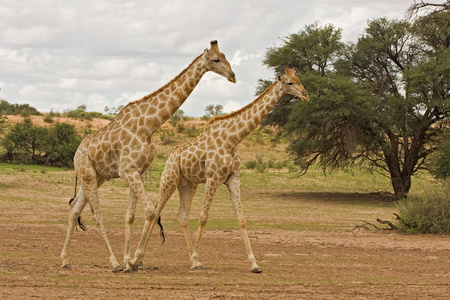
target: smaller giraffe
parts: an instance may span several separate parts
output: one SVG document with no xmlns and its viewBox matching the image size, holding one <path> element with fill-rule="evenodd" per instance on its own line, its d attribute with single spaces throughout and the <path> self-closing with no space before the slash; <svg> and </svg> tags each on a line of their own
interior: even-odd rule
<svg viewBox="0 0 450 300">
<path fill-rule="evenodd" d="M 252 250 L 246 226 L 240 195 L 240 175 L 241 162 L 236 152 L 236 146 L 259 125 L 283 95 L 290 94 L 309 102 L 309 97 L 300 80 L 296 75 L 294 69 L 285 69 L 286 74 L 282 76 L 278 75 L 276 81 L 270 86 L 254 101 L 241 109 L 227 115 L 215 117 L 208 122 L 203 132 L 195 138 L 174 148 L 166 163 L 161 179 L 160 190 L 160 198 L 155 209 L 151 211 L 146 210 L 146 219 L 139 245 L 136 251 L 134 259 L 130 261 L 128 267 L 137 270 L 137 265 L 143 258 L 150 234 L 156 221 L 169 198 L 178 187 L 180 198 L 180 205 L 178 213 L 178 219 L 186 240 L 193 269 L 203 269 L 199 259 L 199 245 L 208 216 L 213 197 L 220 185 L 225 184 L 229 191 L 249 260 L 251 264 L 251 272 L 256 273 L 262 272 L 258 266 Z M 199 225 L 194 245 L 188 227 L 188 222 L 191 203 L 197 187 L 201 183 L 206 183 L 204 203 L 199 218 Z"/>
</svg>

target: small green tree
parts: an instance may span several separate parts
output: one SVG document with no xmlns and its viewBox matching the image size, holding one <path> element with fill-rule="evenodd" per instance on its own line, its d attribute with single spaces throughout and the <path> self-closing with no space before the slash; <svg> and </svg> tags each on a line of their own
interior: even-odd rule
<svg viewBox="0 0 450 300">
<path fill-rule="evenodd" d="M 25 118 L 23 122 L 16 123 L 5 137 L 2 142 L 3 145 L 7 151 L 7 156 L 13 157 L 15 153 L 26 153 L 32 155 L 39 155 L 42 151 L 42 146 L 41 142 L 43 137 L 46 133 L 46 129 L 42 127 L 35 126 L 29 118 Z"/>
<path fill-rule="evenodd" d="M 184 111 L 180 109 L 179 109 L 171 116 L 169 121 L 172 126 L 176 126 L 178 123 L 179 122 L 184 120 L 185 116 Z"/>
<path fill-rule="evenodd" d="M 210 117 L 218 116 L 223 114 L 223 106 L 221 105 L 215 105 L 211 104 L 211 105 L 206 106 L 205 111 L 206 115 Z"/>
<path fill-rule="evenodd" d="M 73 167 L 73 158 L 78 147 L 81 141 L 79 136 L 74 125 L 65 123 L 56 123 L 55 125 L 49 128 L 47 136 L 44 139 L 42 143 L 45 154 L 44 156 L 47 164 L 64 167 Z"/>
</svg>

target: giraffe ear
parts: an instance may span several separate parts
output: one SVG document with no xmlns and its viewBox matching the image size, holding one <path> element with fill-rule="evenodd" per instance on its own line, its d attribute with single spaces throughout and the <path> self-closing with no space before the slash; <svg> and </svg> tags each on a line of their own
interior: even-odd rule
<svg viewBox="0 0 450 300">
<path fill-rule="evenodd" d="M 208 58 L 209 54 L 209 49 L 205 49 L 204 52 L 205 59 L 206 58 Z"/>
<path fill-rule="evenodd" d="M 285 66 L 285 74 L 289 74 L 290 72 L 289 68 L 287 67 L 289 66 Z"/>
<path fill-rule="evenodd" d="M 280 82 L 282 81 L 282 79 L 281 75 L 277 74 L 276 76 L 276 80 Z"/>
</svg>

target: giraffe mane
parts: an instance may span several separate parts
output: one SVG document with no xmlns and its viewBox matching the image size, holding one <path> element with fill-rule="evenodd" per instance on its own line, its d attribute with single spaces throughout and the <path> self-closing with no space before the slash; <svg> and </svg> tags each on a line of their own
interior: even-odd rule
<svg viewBox="0 0 450 300">
<path fill-rule="evenodd" d="M 227 120 L 232 118 L 242 113 L 250 108 L 269 92 L 270 92 L 277 83 L 277 81 L 273 83 L 260 94 L 255 100 L 238 110 L 225 115 L 221 115 L 213 117 L 213 118 L 208 121 L 205 127 L 206 127 L 216 122 L 223 120 Z"/>
<path fill-rule="evenodd" d="M 151 98 L 165 89 L 174 82 L 178 79 L 185 73 L 186 73 L 189 68 L 201 58 L 203 54 L 201 54 L 193 60 L 186 68 L 171 80 L 163 86 L 161 87 L 157 90 L 149 94 L 138 100 L 137 100 L 130 102 L 122 108 L 117 116 L 118 117 L 126 110 L 124 109 L 132 105 L 134 105 L 147 100 Z"/>
</svg>

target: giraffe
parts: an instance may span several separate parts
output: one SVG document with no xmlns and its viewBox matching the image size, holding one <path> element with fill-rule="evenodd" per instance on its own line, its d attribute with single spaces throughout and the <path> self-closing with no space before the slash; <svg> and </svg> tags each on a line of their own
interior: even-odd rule
<svg viewBox="0 0 450 300">
<path fill-rule="evenodd" d="M 241 162 L 236 152 L 237 145 L 259 125 L 283 95 L 290 94 L 309 102 L 309 97 L 300 80 L 296 75 L 295 70 L 285 67 L 285 75 L 276 77 L 276 81 L 251 103 L 239 110 L 223 116 L 218 116 L 210 120 L 201 134 L 195 138 L 174 148 L 166 163 L 161 179 L 159 200 L 154 211 L 146 210 L 146 219 L 140 241 L 133 260 L 129 261 L 127 268 L 137 269 L 137 263 L 142 260 L 149 240 L 149 236 L 155 223 L 168 200 L 178 187 L 180 199 L 180 204 L 177 216 L 185 237 L 193 269 L 203 269 L 202 265 L 199 261 L 199 245 L 202 234 L 207 221 L 212 200 L 216 191 L 220 185 L 225 184 L 229 191 L 233 207 L 235 211 L 248 258 L 251 263 L 251 272 L 256 273 L 262 272 L 258 266 L 252 250 L 246 226 L 240 195 L 240 175 Z M 200 183 L 206 183 L 204 201 L 198 220 L 198 229 L 194 245 L 192 239 L 188 227 L 189 214 L 192 200 L 197 188 Z M 147 206 L 148 210 L 152 206 Z"/>
<path fill-rule="evenodd" d="M 236 83 L 236 77 L 224 54 L 219 51 L 217 41 L 211 41 L 209 49 L 205 49 L 203 53 L 193 60 L 189 66 L 167 84 L 156 91 L 136 101 L 131 102 L 124 107 L 113 121 L 101 129 L 85 138 L 78 148 L 74 157 L 75 174 L 81 183 L 80 191 L 70 205 L 70 209 L 67 232 L 61 256 L 63 268 L 70 268 L 68 253 L 69 246 L 77 220 L 85 206 L 89 204 L 109 254 L 109 260 L 115 273 L 124 270 L 115 257 L 103 225 L 97 189 L 107 180 L 120 177 L 128 184 L 130 191 L 125 223 L 125 244 L 124 259 L 125 265 L 131 259 L 130 242 L 137 201 L 145 202 L 148 209 L 154 209 L 144 188 L 144 181 L 146 177 L 148 168 L 156 154 L 155 147 L 152 141 L 152 135 L 163 123 L 167 121 L 184 102 L 199 82 L 204 74 L 210 70 L 226 78 L 231 82 Z"/>
</svg>

